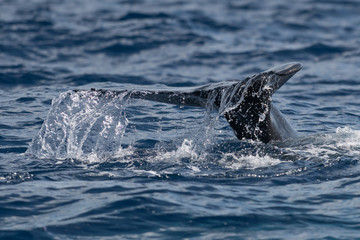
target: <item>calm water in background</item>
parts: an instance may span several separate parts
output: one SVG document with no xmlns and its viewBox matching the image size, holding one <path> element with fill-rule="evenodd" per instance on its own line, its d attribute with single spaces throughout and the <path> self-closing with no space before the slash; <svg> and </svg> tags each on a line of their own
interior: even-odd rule
<svg viewBox="0 0 360 240">
<path fill-rule="evenodd" d="M 360 154 L 360 69 L 360 1 L 354 1 L 225 1 L 90 1 L 0 0 L 0 237 L 4 239 L 114 239 L 118 238 L 141 239 L 174 239 L 178 238 L 201 239 L 331 239 L 360 239 Z M 74 89 L 106 88 L 113 89 L 176 87 L 188 87 L 236 78 L 240 79 L 274 66 L 292 61 L 302 62 L 305 67 L 273 96 L 273 101 L 302 136 L 296 139 L 268 144 L 237 140 L 224 119 L 201 109 L 175 106 L 145 101 L 125 101 L 121 98 L 109 99 L 96 106 L 87 104 L 95 98 L 89 95 L 70 100 L 62 93 Z M 44 149 L 28 148 L 32 139 L 36 137 L 49 112 L 51 116 L 65 116 L 61 126 L 67 129 L 67 148 L 54 150 L 55 141 L 46 140 Z M 94 133 L 92 142 L 77 143 L 86 131 L 86 125 L 96 115 L 103 123 Z M 59 100 L 65 108 L 51 107 L 52 99 Z M 83 124 L 84 132 L 66 123 L 66 119 L 75 124 Z M 110 138 L 108 134 L 118 129 L 122 130 Z M 89 109 L 83 115 L 79 109 Z M 95 150 L 86 152 L 85 147 Z"/>
</svg>

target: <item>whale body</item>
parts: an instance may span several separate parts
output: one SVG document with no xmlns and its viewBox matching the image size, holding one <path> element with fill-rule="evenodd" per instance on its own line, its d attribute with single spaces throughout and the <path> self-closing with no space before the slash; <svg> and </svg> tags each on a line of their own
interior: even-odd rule
<svg viewBox="0 0 360 240">
<path fill-rule="evenodd" d="M 150 100 L 165 103 L 187 106 L 201 107 L 219 111 L 219 114 L 223 115 L 233 129 L 235 134 L 238 139 L 250 139 L 266 143 L 276 140 L 283 140 L 289 138 L 296 137 L 297 133 L 290 125 L 282 114 L 271 101 L 274 93 L 289 79 L 302 68 L 302 64 L 298 63 L 287 63 L 287 64 L 265 71 L 242 80 L 233 80 L 191 88 L 179 88 L 152 90 L 124 90 L 118 91 L 114 90 L 94 89 L 90 89 L 101 94 L 127 94 L 130 98 Z"/>
</svg>

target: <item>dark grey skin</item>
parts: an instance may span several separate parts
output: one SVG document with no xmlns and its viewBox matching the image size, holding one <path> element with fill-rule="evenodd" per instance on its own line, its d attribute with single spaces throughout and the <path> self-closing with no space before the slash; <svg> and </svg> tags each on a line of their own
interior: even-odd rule
<svg viewBox="0 0 360 240">
<path fill-rule="evenodd" d="M 296 132 L 290 125 L 281 113 L 271 102 L 271 96 L 289 79 L 303 67 L 300 63 L 289 63 L 278 67 L 273 68 L 243 80 L 232 80 L 214 84 L 209 84 L 204 86 L 193 88 L 175 88 L 163 90 L 149 90 L 139 91 L 139 90 L 127 91 L 99 90 L 91 89 L 102 94 L 121 94 L 128 93 L 127 97 L 138 99 L 142 99 L 178 105 L 201 107 L 216 110 L 225 117 L 228 122 L 233 129 L 238 139 L 250 139 L 267 143 L 271 141 L 296 137 Z"/>
</svg>

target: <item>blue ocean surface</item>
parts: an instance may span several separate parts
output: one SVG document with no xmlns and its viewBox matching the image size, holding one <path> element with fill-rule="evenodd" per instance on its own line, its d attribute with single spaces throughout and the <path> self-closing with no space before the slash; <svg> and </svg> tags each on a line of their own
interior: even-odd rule
<svg viewBox="0 0 360 240">
<path fill-rule="evenodd" d="M 86 0 L 0 0 L 0 239 L 360 239 L 360 2 L 356 0 L 249 1 L 179 0 Z M 103 98 L 89 89 L 130 90 L 143 90 L 181 87 L 185 89 L 232 79 L 241 79 L 288 62 L 302 62 L 303 68 L 273 95 L 273 102 L 298 132 L 300 137 L 267 143 L 237 139 L 224 117 L 215 112 L 191 106 L 179 106 L 144 100 L 126 99 L 121 94 Z"/>
</svg>

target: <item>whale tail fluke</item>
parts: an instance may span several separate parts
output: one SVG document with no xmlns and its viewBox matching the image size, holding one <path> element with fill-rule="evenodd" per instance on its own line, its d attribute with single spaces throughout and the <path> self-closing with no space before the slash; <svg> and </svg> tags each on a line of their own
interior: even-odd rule
<svg viewBox="0 0 360 240">
<path fill-rule="evenodd" d="M 218 110 L 220 114 L 224 115 L 230 125 L 239 139 L 250 139 L 264 142 L 266 143 L 272 140 L 277 140 L 283 138 L 287 135 L 280 132 L 292 132 L 291 128 L 279 111 L 273 107 L 275 113 L 271 114 L 272 109 L 271 98 L 274 93 L 289 79 L 302 68 L 302 64 L 298 63 L 289 63 L 278 67 L 273 68 L 243 80 L 232 80 L 214 84 L 210 84 L 194 88 L 173 88 L 158 90 L 125 90 L 119 91 L 113 90 L 91 89 L 102 94 L 110 93 L 113 94 L 124 94 L 130 98 L 142 99 L 178 105 L 201 107 L 210 107 Z M 280 125 L 276 123 L 276 119 L 270 119 L 273 118 L 281 118 Z M 284 127 L 289 129 L 281 131 Z"/>
<path fill-rule="evenodd" d="M 272 140 L 277 140 L 283 135 L 277 133 L 279 129 L 274 129 L 274 121 L 271 117 L 272 106 L 271 101 L 272 94 L 273 94 L 289 79 L 303 67 L 300 63 L 290 63 L 271 69 L 259 74 L 253 76 L 243 81 L 243 89 L 231 100 L 236 103 L 223 114 L 235 132 L 236 136 L 240 139 L 247 139 L 258 140 L 266 143 Z M 276 116 L 280 116 L 280 112 L 278 112 Z M 283 121 L 287 121 L 281 115 Z"/>
</svg>

